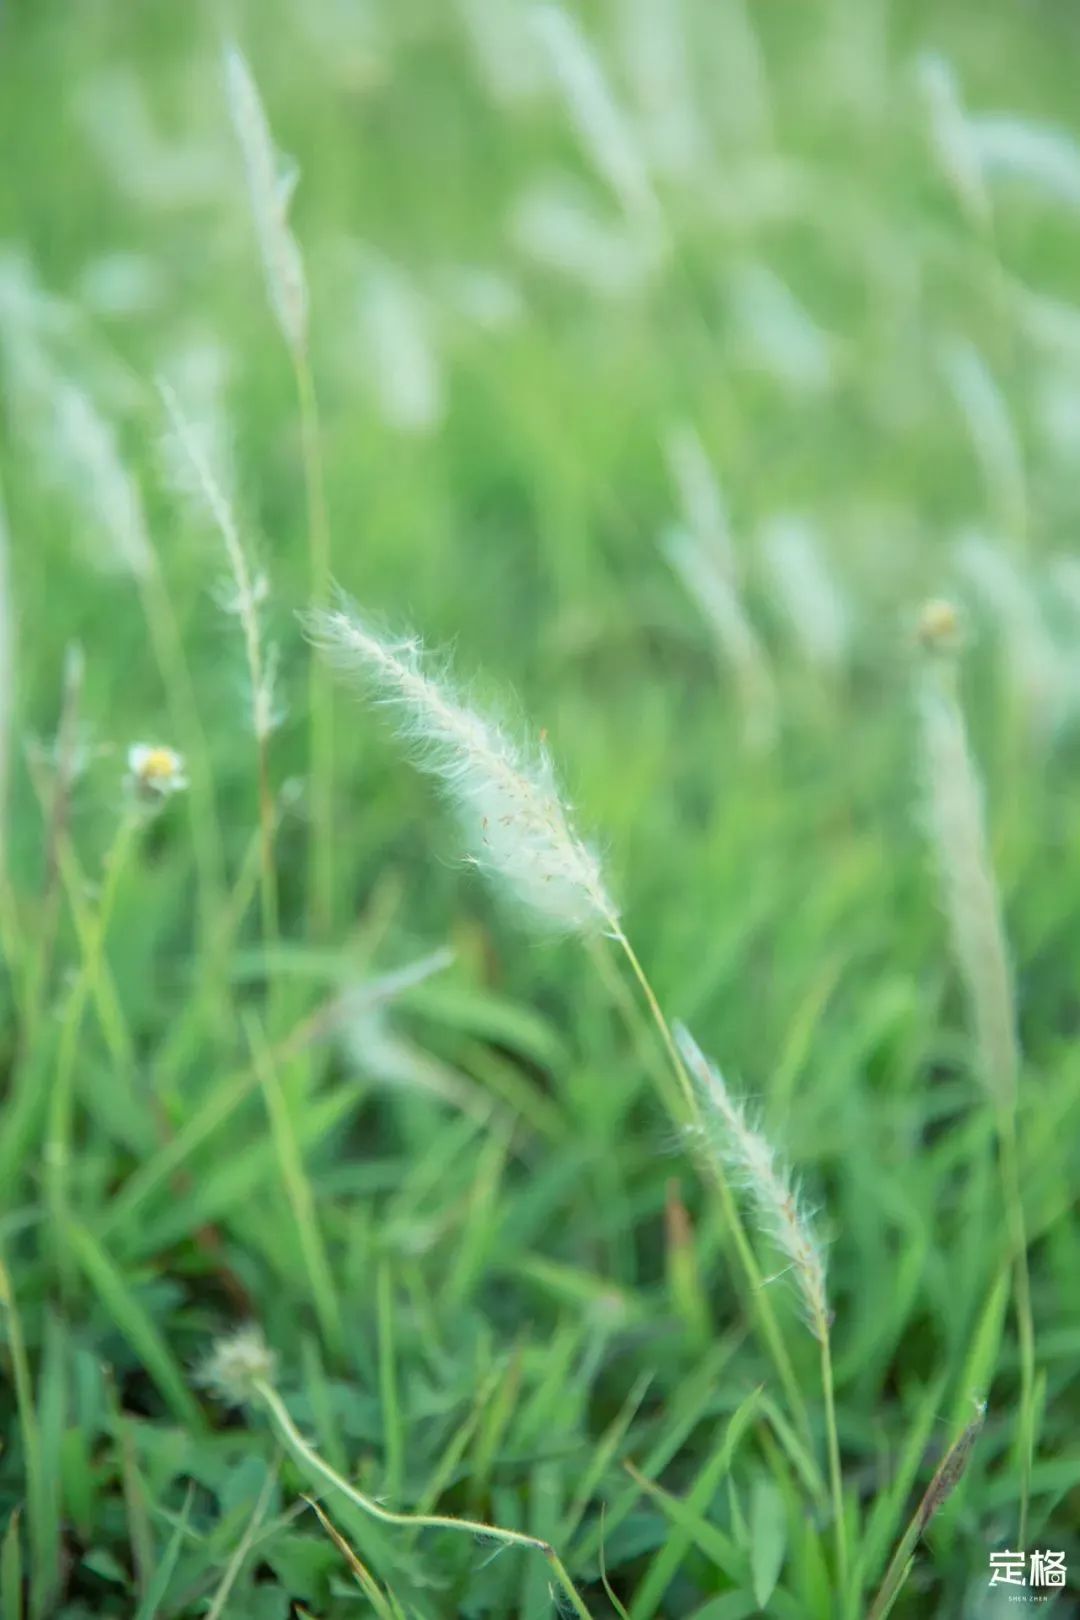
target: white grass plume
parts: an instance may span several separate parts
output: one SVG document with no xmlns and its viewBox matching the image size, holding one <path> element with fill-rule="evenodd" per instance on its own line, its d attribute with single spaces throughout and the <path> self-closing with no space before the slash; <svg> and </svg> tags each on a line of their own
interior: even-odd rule
<svg viewBox="0 0 1080 1620">
<path fill-rule="evenodd" d="M 251 209 L 270 302 L 292 354 L 297 358 L 305 352 L 307 344 L 308 303 L 306 283 L 301 253 L 288 224 L 288 209 L 297 176 L 293 164 L 283 163 L 274 146 L 270 129 L 253 76 L 242 53 L 234 46 L 225 50 L 226 97 L 244 161 Z"/>
<path fill-rule="evenodd" d="M 708 1061 L 687 1029 L 677 1024 L 675 1033 L 680 1052 L 693 1083 L 701 1106 L 707 1147 L 717 1152 L 734 1176 L 742 1183 L 753 1202 L 762 1229 L 788 1260 L 811 1333 L 822 1344 L 827 1340 L 830 1321 L 822 1249 L 801 1201 L 790 1170 L 779 1160 L 771 1144 L 749 1121 L 744 1106 L 732 1097 L 720 1072 Z"/>
<path fill-rule="evenodd" d="M 275 725 L 274 686 L 274 658 L 264 650 L 259 611 L 262 588 L 260 576 L 253 572 L 232 507 L 216 477 L 202 440 L 183 412 L 174 391 L 161 380 L 159 388 L 177 448 L 188 464 L 194 487 L 220 537 L 233 584 L 232 606 L 241 625 L 250 682 L 252 730 L 260 744 L 268 738 Z"/>
<path fill-rule="evenodd" d="M 631 123 L 615 99 L 597 56 L 574 18 L 558 5 L 546 3 L 533 7 L 534 26 L 545 47 L 571 119 L 586 157 L 620 202 L 628 218 L 650 234 L 662 234 L 659 206 Z"/>
<path fill-rule="evenodd" d="M 575 281 L 601 297 L 628 298 L 642 292 L 650 284 L 660 260 L 655 245 L 630 227 L 621 216 L 608 217 L 598 211 L 592 199 L 578 183 L 555 177 L 532 184 L 516 201 L 510 221 L 511 237 L 518 252 L 543 268 Z"/>
<path fill-rule="evenodd" d="M 133 68 L 116 66 L 95 73 L 82 81 L 74 97 L 74 111 L 81 134 L 97 155 L 119 193 L 145 211 L 188 210 L 222 194 L 222 166 L 217 145 L 197 138 L 170 139 L 159 129 L 147 83 Z"/>
<path fill-rule="evenodd" d="M 738 693 L 747 744 L 765 751 L 775 743 L 778 719 L 775 684 L 766 653 L 744 607 L 733 579 L 715 555 L 697 536 L 680 527 L 672 527 L 662 539 L 666 557 L 711 628 L 719 655 L 732 673 Z"/>
<path fill-rule="evenodd" d="M 989 223 L 991 210 L 981 163 L 970 120 L 965 109 L 960 86 L 951 63 L 937 52 L 927 51 L 920 54 L 915 65 L 917 86 L 925 104 L 935 156 L 942 171 L 969 217 L 982 227 Z"/>
<path fill-rule="evenodd" d="M 686 181 L 700 170 L 707 143 L 700 123 L 682 0 L 627 0 L 620 12 L 620 46 L 638 109 L 643 144 L 656 171 Z"/>
<path fill-rule="evenodd" d="M 918 692 L 926 825 L 937 868 L 955 957 L 967 995 L 981 1079 L 998 1105 L 1007 1111 L 1014 1107 L 1019 1066 L 1013 983 L 998 892 L 987 843 L 982 791 L 970 750 L 964 718 L 952 684 L 953 669 L 936 658 L 926 668 Z"/>
<path fill-rule="evenodd" d="M 663 448 L 670 476 L 678 496 L 683 524 L 707 549 L 721 568 L 734 578 L 736 571 L 736 558 L 727 506 L 706 450 L 696 430 L 686 421 L 671 423 L 664 437 Z"/>
<path fill-rule="evenodd" d="M 700 59 L 702 83 L 713 87 L 706 110 L 710 126 L 720 137 L 726 158 L 731 149 L 766 149 L 772 144 L 774 124 L 773 98 L 766 67 L 765 54 L 750 11 L 759 11 L 744 0 L 725 0 L 725 5 L 709 8 L 706 28 L 699 28 L 694 43 L 695 57 Z M 698 9 L 699 20 L 705 15 Z"/>
<path fill-rule="evenodd" d="M 457 0 L 457 8 L 473 54 L 478 72 L 493 99 L 507 109 L 514 109 L 537 100 L 547 87 L 545 70 L 529 26 L 529 9 L 525 0 Z"/>
<path fill-rule="evenodd" d="M 1034 584 L 1008 548 L 971 529 L 959 538 L 953 548 L 954 562 L 966 586 L 995 622 L 1004 646 L 1006 664 L 1012 685 L 1036 734 L 1044 739 L 1053 733 L 1069 708 L 1066 665 L 1045 621 Z"/>
<path fill-rule="evenodd" d="M 1027 531 L 1027 499 L 1025 469 L 1021 447 L 1006 401 L 982 354 L 966 339 L 954 338 L 943 346 L 941 357 L 942 371 L 962 416 L 986 486 L 1002 524 L 1011 540 L 1022 541 Z"/>
<path fill-rule="evenodd" d="M 442 308 L 453 318 L 481 331 L 496 334 L 512 329 L 520 324 L 525 314 L 525 303 L 519 287 L 498 269 L 483 264 L 458 262 L 442 265 L 436 273 L 436 290 Z"/>
<path fill-rule="evenodd" d="M 343 672 L 365 681 L 380 702 L 393 710 L 399 734 L 412 743 L 418 765 L 438 780 L 464 820 L 473 862 L 551 925 L 568 931 L 613 930 L 619 913 L 606 890 L 597 857 L 575 832 L 545 749 L 527 754 L 500 725 L 465 704 L 446 675 L 429 672 L 419 640 L 411 636 L 391 638 L 375 630 L 348 607 L 310 612 L 305 623 L 312 638 Z"/>
<path fill-rule="evenodd" d="M 765 372 L 794 394 L 814 395 L 828 390 L 835 376 L 833 341 L 786 284 L 769 266 L 756 261 L 738 266 L 729 276 L 729 297 L 734 328 L 740 338 L 740 358 L 750 370 Z"/>
<path fill-rule="evenodd" d="M 91 532 L 102 542 L 90 555 L 99 565 L 114 565 L 143 580 L 152 573 L 155 564 L 139 485 L 123 462 L 113 429 L 92 400 L 78 386 L 44 368 L 42 376 L 46 381 L 51 430 L 43 447 L 54 482 L 73 504 L 85 513 Z"/>
<path fill-rule="evenodd" d="M 1041 194 L 1049 201 L 1080 210 L 1080 145 L 1067 130 L 1009 113 L 988 113 L 975 116 L 970 121 L 973 142 L 984 174 L 992 181 L 1015 182 L 1018 192 Z"/>
<path fill-rule="evenodd" d="M 843 668 L 848 656 L 851 639 L 851 618 L 848 603 L 828 565 L 817 532 L 808 521 L 793 514 L 778 514 L 769 520 L 762 531 L 761 544 L 773 589 L 807 662 L 834 673 Z"/>
<path fill-rule="evenodd" d="M 444 418 L 445 406 L 443 373 L 428 305 L 409 274 L 389 260 L 372 256 L 362 269 L 358 312 L 364 371 L 386 425 L 400 432 L 421 435 L 436 431 Z"/>
<path fill-rule="evenodd" d="M 232 362 L 227 350 L 211 334 L 196 329 L 184 331 L 166 347 L 156 371 L 159 377 L 166 378 L 217 485 L 231 505 L 236 506 L 237 481 L 235 439 L 229 413 L 228 398 L 232 380 Z M 166 461 L 166 475 L 172 485 L 187 493 L 196 494 L 190 457 L 174 435 L 167 436 L 162 446 Z"/>
</svg>

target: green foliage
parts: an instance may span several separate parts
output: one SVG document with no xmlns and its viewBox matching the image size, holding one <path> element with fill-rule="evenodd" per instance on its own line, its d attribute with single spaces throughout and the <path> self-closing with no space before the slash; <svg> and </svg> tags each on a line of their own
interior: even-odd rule
<svg viewBox="0 0 1080 1620">
<path fill-rule="evenodd" d="M 850 1620 L 867 1611 L 937 1467 L 983 1397 L 988 1416 L 962 1476 L 916 1546 L 894 1619 L 993 1614 L 989 1552 L 1016 1544 L 1025 1446 L 1010 1243 L 988 1106 L 918 812 L 915 622 L 929 596 L 961 603 L 961 698 L 980 772 L 1019 1005 L 1018 1161 L 1036 1331 L 1028 1546 L 1060 1548 L 1080 1581 L 1077 968 L 1080 571 L 1070 554 L 1080 516 L 1080 290 L 1076 285 L 1080 149 L 1072 144 L 1077 23 L 1067 6 L 1020 10 L 877 0 L 643 0 L 568 7 L 628 116 L 640 175 L 606 165 L 520 8 L 503 0 L 261 0 L 222 6 L 13 3 L 0 8 L 0 473 L 5 511 L 0 666 L 7 786 L 0 846 L 0 1598 L 3 1620 L 548 1617 L 575 1591 L 595 1620 Z M 798 1399 L 785 1386 L 700 1153 L 662 1106 L 680 1090 L 618 942 L 546 935 L 471 868 L 461 830 L 373 705 L 316 672 L 298 617 L 321 590 L 320 497 L 325 496 L 333 577 L 373 617 L 451 649 L 463 692 L 550 752 L 665 1016 L 687 1023 L 793 1171 L 824 1241 L 850 1583 L 840 1595 L 818 1351 L 768 1241 L 752 1239 Z M 226 24 L 249 57 L 275 138 L 301 168 L 288 216 L 309 280 L 310 351 L 290 355 L 267 297 L 220 56 Z M 277 726 L 253 737 L 250 657 L 220 534 L 178 477 L 156 378 L 170 383 L 235 506 Z M 272 1348 L 286 1428 L 265 1399 L 230 1410 L 199 1375 L 215 1342 L 254 1321 Z M 716 474 L 737 567 L 687 496 L 687 428 Z M 143 516 L 108 495 L 72 388 L 97 416 Z M 187 785 L 125 781 L 132 744 L 178 749 Z M 798 569 L 797 519 L 838 595 L 840 627 Z M 667 559 L 674 524 L 707 547 L 712 584 Z"/>
</svg>

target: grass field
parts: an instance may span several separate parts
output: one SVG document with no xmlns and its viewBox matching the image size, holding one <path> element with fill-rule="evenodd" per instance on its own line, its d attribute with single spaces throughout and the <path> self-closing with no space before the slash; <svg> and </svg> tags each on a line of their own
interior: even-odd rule
<svg viewBox="0 0 1080 1620">
<path fill-rule="evenodd" d="M 3 1620 L 519 1617 L 828 1620 L 996 1617 L 1037 1596 L 1073 1614 L 1080 1580 L 1080 1101 L 1077 788 L 1080 783 L 1080 126 L 1074 97 L 1080 22 L 1071 7 L 763 0 L 409 0 L 173 4 L 12 0 L 0 9 L 0 406 L 3 412 L 0 601 L 0 1615 Z M 1068 1570 L 1066 1589 L 990 1582 L 1004 1551 Z"/>
</svg>

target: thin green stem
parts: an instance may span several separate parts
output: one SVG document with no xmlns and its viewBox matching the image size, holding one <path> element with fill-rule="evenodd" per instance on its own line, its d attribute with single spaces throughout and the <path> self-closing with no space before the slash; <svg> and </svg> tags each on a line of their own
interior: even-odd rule
<svg viewBox="0 0 1080 1620">
<path fill-rule="evenodd" d="M 80 936 L 83 953 L 79 972 L 68 997 L 60 1032 L 56 1063 L 49 1095 L 49 1111 L 44 1157 L 44 1173 L 48 1204 L 60 1256 L 62 1282 L 67 1280 L 67 1234 L 70 1224 L 67 1183 L 71 1160 L 76 1066 L 85 1010 L 90 997 L 98 992 L 105 941 L 121 877 L 141 823 L 141 817 L 129 810 L 121 820 L 105 860 L 102 892 L 93 925 L 86 936 Z"/>
<path fill-rule="evenodd" d="M 547 1542 L 533 1535 L 472 1520 L 443 1515 L 398 1513 L 384 1507 L 349 1483 L 306 1442 L 296 1428 L 277 1391 L 264 1380 L 257 1380 L 254 1392 L 268 1412 L 283 1441 L 297 1459 L 314 1474 L 335 1488 L 365 1514 L 384 1524 L 413 1529 L 427 1528 L 449 1530 L 498 1540 L 506 1544 L 536 1551 L 544 1557 L 567 1600 L 580 1620 L 591 1620 L 590 1613 L 555 1549 Z"/>
<path fill-rule="evenodd" d="M 209 1608 L 206 1612 L 205 1620 L 221 1620 L 234 1586 L 253 1547 L 258 1529 L 269 1507 L 277 1483 L 281 1452 L 268 1473 L 249 1521 L 227 1565 Z"/>
<path fill-rule="evenodd" d="M 309 869 L 309 917 L 317 934 L 328 932 L 333 913 L 334 870 L 333 863 L 333 781 L 334 759 L 332 677 L 322 661 L 312 649 L 309 671 L 311 830 Z M 309 546 L 310 590 L 313 605 L 322 606 L 328 602 L 331 588 L 331 552 L 317 395 L 307 350 L 295 350 L 293 358 L 299 406 L 301 441 L 307 505 Z"/>
<path fill-rule="evenodd" d="M 260 904 L 263 944 L 270 947 L 277 942 L 279 930 L 278 896 L 274 849 L 276 814 L 270 776 L 267 737 L 260 735 L 257 740 L 258 794 L 260 866 Z"/>
<path fill-rule="evenodd" d="M 0 1305 L 3 1309 L 15 1400 L 22 1443 L 32 1567 L 29 1585 L 29 1620 L 39 1620 L 52 1610 L 56 1591 L 59 1544 L 59 1527 L 53 1507 L 54 1498 L 44 1461 L 41 1428 L 17 1299 L 3 1255 L 0 1253 Z"/>
<path fill-rule="evenodd" d="M 678 1051 L 669 1025 L 649 980 L 635 951 L 621 927 L 613 924 L 613 937 L 625 956 L 636 979 L 670 1060 L 687 1114 L 686 1123 L 700 1123 L 700 1116 L 695 1092 Z"/>
<path fill-rule="evenodd" d="M 1027 1544 L 1027 1529 L 1034 1440 L 1035 1338 L 1027 1249 L 1027 1239 L 1021 1192 L 1015 1110 L 1007 1109 L 998 1113 L 999 1164 L 1013 1256 L 1014 1302 L 1020 1356 L 1021 1392 L 1018 1442 L 1020 1482 L 1019 1548 L 1025 1551 Z"/>
<path fill-rule="evenodd" d="M 725 1226 L 733 1242 L 747 1285 L 752 1308 L 763 1339 L 774 1364 L 791 1411 L 805 1436 L 812 1434 L 808 1411 L 766 1290 L 766 1285 L 723 1168 L 714 1158 L 710 1158 L 709 1171 L 718 1195 Z M 669 1058 L 678 1086 L 678 1107 L 673 1107 L 669 1096 L 665 1101 L 677 1123 L 700 1128 L 702 1120 L 697 1096 L 677 1048 L 671 1029 L 639 959 L 622 928 L 612 919 L 611 935 L 629 963 Z"/>
<path fill-rule="evenodd" d="M 295 1225 L 313 1306 L 324 1340 L 333 1355 L 340 1356 L 344 1351 L 345 1337 L 339 1301 L 317 1213 L 316 1202 L 301 1150 L 289 1103 L 281 1085 L 271 1051 L 253 1017 L 244 1020 L 249 1048 L 263 1094 L 282 1183 Z"/>
<path fill-rule="evenodd" d="M 827 1325 L 822 1323 L 820 1340 L 821 1380 L 824 1399 L 829 1470 L 834 1526 L 837 1586 L 840 1602 L 841 1618 L 848 1613 L 849 1599 L 849 1563 L 840 1456 L 830 1338 Z"/>
</svg>

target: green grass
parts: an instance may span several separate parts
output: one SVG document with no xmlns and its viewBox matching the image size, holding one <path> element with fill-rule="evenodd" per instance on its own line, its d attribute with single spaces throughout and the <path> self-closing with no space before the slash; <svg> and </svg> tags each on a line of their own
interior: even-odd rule
<svg viewBox="0 0 1080 1620">
<path fill-rule="evenodd" d="M 988 1401 L 962 1480 L 916 1546 L 894 1620 L 1009 1613 L 989 1555 L 1018 1545 L 1031 1426 L 1027 1547 L 1060 1549 L 1080 1582 L 1077 918 L 1080 614 L 1059 571 L 1080 521 L 1079 155 L 1005 181 L 965 169 L 965 115 L 941 155 L 916 62 L 929 49 L 951 61 L 968 108 L 1079 133 L 1072 81 L 1080 33 L 1069 9 L 683 0 L 698 150 L 681 174 L 652 169 L 664 243 L 611 250 L 622 288 L 583 286 L 522 246 L 522 200 L 554 175 L 570 178 L 620 241 L 630 228 L 556 92 L 500 100 L 465 21 L 487 9 L 442 0 L 129 6 L 16 0 L 0 12 L 0 463 L 15 637 L 0 916 L 0 1605 L 3 1620 L 520 1617 L 582 1611 L 600 1620 L 848 1620 L 866 1613 L 948 1448 Z M 548 937 L 470 869 L 456 821 L 373 706 L 314 666 L 297 617 L 321 588 L 324 500 L 333 578 L 367 609 L 445 649 L 475 696 L 547 740 L 664 1018 L 686 1022 L 797 1173 L 826 1244 L 843 1522 L 837 1533 L 819 1352 L 775 1253 L 752 1226 L 749 1274 L 707 1164 L 673 1119 L 684 1100 L 633 965 L 615 941 Z M 914 623 L 927 596 L 956 595 L 968 629 L 960 676 L 1015 971 L 1022 1055 L 1014 1164 L 1028 1246 L 1035 1351 L 1026 1384 L 1012 1283 L 1016 1226 L 921 820 Z M 776 742 L 755 747 L 747 700 L 660 546 L 679 509 L 662 447 L 675 422 L 697 430 L 729 504 L 744 606 L 775 692 Z M 221 608 L 222 543 L 165 472 L 160 375 L 199 427 L 225 414 L 243 539 L 268 579 L 262 630 L 278 650 L 279 728 L 255 746 L 241 626 Z M 310 375 L 293 360 L 269 310 L 220 68 L 227 28 L 249 56 L 277 141 L 302 170 L 290 215 L 310 281 Z M 765 563 L 763 528 L 792 510 L 811 521 L 852 618 L 851 646 L 835 670 L 807 661 Z M 141 490 L 153 560 L 140 579 L 116 564 L 118 518 L 58 458 L 61 385 L 92 399 Z M 411 432 L 379 391 L 379 344 L 419 307 L 440 381 Z M 254 1320 L 275 1354 L 274 1377 L 232 1410 L 198 1376 L 215 1342 Z M 572 6 L 639 132 L 653 126 L 627 47 L 635 6 Z M 133 816 L 124 769 L 133 742 L 180 749 L 191 782 L 153 817 Z M 1007 572 L 998 608 L 963 566 L 954 540 L 978 528 Z M 805 313 L 778 312 L 768 267 Z M 540 48 L 514 45 L 509 85 Z"/>
</svg>

